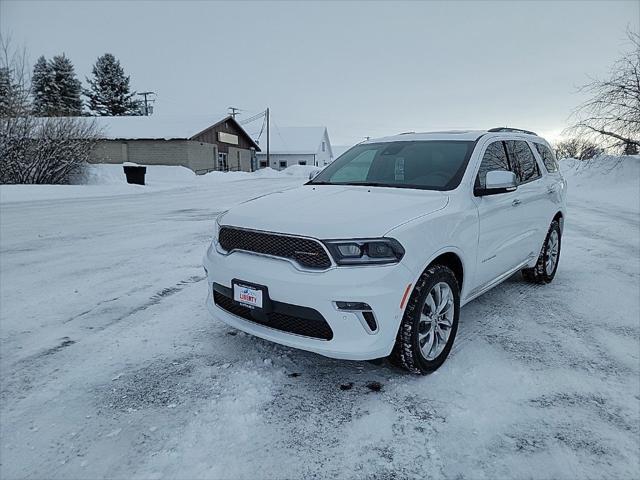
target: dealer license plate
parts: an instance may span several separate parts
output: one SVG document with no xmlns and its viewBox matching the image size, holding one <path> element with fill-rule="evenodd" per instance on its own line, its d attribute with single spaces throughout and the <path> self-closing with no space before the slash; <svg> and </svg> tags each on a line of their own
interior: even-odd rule
<svg viewBox="0 0 640 480">
<path fill-rule="evenodd" d="M 245 306 L 252 308 L 263 308 L 263 291 L 259 289 L 238 283 L 234 283 L 233 288 L 233 295 L 235 301 Z"/>
</svg>

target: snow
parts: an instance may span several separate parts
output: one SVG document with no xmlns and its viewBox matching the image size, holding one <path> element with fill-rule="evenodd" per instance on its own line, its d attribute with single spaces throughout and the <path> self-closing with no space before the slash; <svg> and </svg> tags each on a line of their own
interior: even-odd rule
<svg viewBox="0 0 640 480">
<path fill-rule="evenodd" d="M 162 139 L 166 140 L 177 139 L 189 139 L 216 124 L 229 117 L 228 114 L 169 115 L 168 115 L 156 114 L 148 116 L 113 116 L 79 117 L 77 118 L 95 122 L 103 139 Z"/>
<path fill-rule="evenodd" d="M 581 161 L 574 159 L 566 159 L 559 162 L 560 168 L 572 188 L 576 189 L 574 198 L 583 198 L 587 201 L 596 202 L 601 205 L 605 204 L 618 207 L 640 209 L 640 186 L 638 182 L 640 178 L 640 156 L 632 156 L 614 157 L 605 156 L 589 161 Z"/>
<path fill-rule="evenodd" d="M 569 206 L 559 270 L 554 282 L 546 286 L 531 285 L 516 276 L 462 308 L 458 337 L 450 358 L 437 373 L 424 377 L 410 376 L 385 364 L 339 361 L 269 343 L 234 330 L 209 318 L 204 305 L 206 289 L 201 263 L 217 214 L 235 204 L 270 191 L 295 187 L 307 177 L 265 170 L 254 174 L 210 174 L 202 177 L 149 166 L 149 187 L 126 186 L 118 171 L 97 167 L 93 185 L 64 186 L 53 197 L 48 186 L 0 190 L 0 370 L 0 478 L 428 478 L 638 478 L 640 474 L 640 206 L 637 201 L 640 178 L 637 157 L 623 160 L 617 167 L 601 159 L 588 166 L 561 162 L 569 183 Z"/>
<path fill-rule="evenodd" d="M 4 204 L 27 201 L 101 197 L 107 197 L 117 195 L 132 195 L 176 189 L 183 189 L 189 186 L 207 185 L 222 182 L 233 182 L 247 180 L 253 178 L 288 178 L 292 177 L 308 180 L 310 173 L 318 171 L 319 167 L 295 165 L 279 172 L 270 168 L 261 169 L 255 172 L 211 172 L 205 175 L 197 175 L 191 170 L 185 167 L 175 166 L 146 166 L 145 186 L 127 184 L 122 165 L 110 164 L 100 164 L 98 165 L 88 165 L 85 175 L 78 179 L 79 185 L 0 185 L 0 203 Z"/>
</svg>

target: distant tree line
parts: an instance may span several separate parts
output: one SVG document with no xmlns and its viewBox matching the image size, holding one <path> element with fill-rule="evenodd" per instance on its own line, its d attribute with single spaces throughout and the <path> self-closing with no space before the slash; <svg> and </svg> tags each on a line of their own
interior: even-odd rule
<svg viewBox="0 0 640 480">
<path fill-rule="evenodd" d="M 114 55 L 107 53 L 99 57 L 93 66 L 90 77 L 85 79 L 88 88 L 84 88 L 77 76 L 72 62 L 65 54 L 57 55 L 50 59 L 40 56 L 29 73 L 26 52 L 12 48 L 10 39 L 0 36 L 0 183 L 43 183 L 47 184 L 68 183 L 81 173 L 100 135 L 92 116 L 111 116 L 142 115 L 143 110 L 141 102 L 135 102 L 136 92 L 130 89 L 130 79 Z"/>
<path fill-rule="evenodd" d="M 92 69 L 91 77 L 86 79 L 89 88 L 83 88 L 71 61 L 65 54 L 57 55 L 49 60 L 42 56 L 37 59 L 29 83 L 27 75 L 21 73 L 19 79 L 15 66 L 11 66 L 10 52 L 6 52 L 5 59 L 0 67 L 0 116 L 9 116 L 27 112 L 38 117 L 79 116 L 83 115 L 106 116 L 143 115 L 142 103 L 134 100 L 136 93 L 130 89 L 130 77 L 125 74 L 124 70 L 114 55 L 107 53 L 98 58 Z M 24 70 L 24 61 L 20 69 Z"/>
<path fill-rule="evenodd" d="M 0 37 L 0 184 L 27 183 L 57 184 L 68 183 L 81 173 L 100 135 L 93 119 L 76 117 L 83 112 L 80 91 L 81 86 L 75 75 L 71 62 L 63 55 L 55 57 L 49 62 L 42 58 L 36 63 L 31 79 L 27 68 L 26 52 L 13 49 L 8 39 Z M 34 88 L 36 84 L 44 86 L 42 90 Z"/>
<path fill-rule="evenodd" d="M 580 160 L 589 160 L 604 153 L 604 149 L 592 141 L 581 137 L 574 137 L 557 142 L 555 146 L 556 157 L 559 159 L 572 158 Z"/>
</svg>

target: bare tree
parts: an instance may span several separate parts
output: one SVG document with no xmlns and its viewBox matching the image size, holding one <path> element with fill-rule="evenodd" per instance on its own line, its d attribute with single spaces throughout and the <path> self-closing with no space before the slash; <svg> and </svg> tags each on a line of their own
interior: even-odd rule
<svg viewBox="0 0 640 480">
<path fill-rule="evenodd" d="M 561 159 L 572 158 L 582 160 L 588 160 L 598 155 L 603 153 L 603 150 L 590 140 L 581 137 L 577 137 L 561 141 L 555 144 L 556 158 Z"/>
<path fill-rule="evenodd" d="M 33 116 L 30 99 L 31 85 L 25 51 L 12 48 L 10 39 L 0 36 L 0 183 L 30 183 L 53 184 L 68 183 L 71 177 L 81 172 L 88 159 L 99 135 L 95 122 L 86 118 L 63 117 L 39 118 Z"/>
<path fill-rule="evenodd" d="M 11 38 L 0 35 L 0 117 L 20 115 L 28 113 L 29 108 L 30 84 L 29 71 L 27 60 L 26 50 L 13 48 Z"/>
<path fill-rule="evenodd" d="M 71 117 L 59 117 L 41 118 L 28 116 L 2 118 L 0 125 L 0 183 L 41 184 L 61 184 L 68 183 L 71 177 L 79 175 L 89 158 L 99 136 L 94 120 Z"/>
<path fill-rule="evenodd" d="M 609 78 L 605 80 L 596 79 L 580 88 L 580 90 L 591 94 L 591 98 L 576 109 L 573 114 L 576 123 L 568 130 L 573 134 L 601 145 L 606 148 L 613 148 L 628 154 L 637 153 L 640 149 L 640 35 L 628 30 L 628 35 L 631 45 L 631 51 L 614 63 Z"/>
</svg>

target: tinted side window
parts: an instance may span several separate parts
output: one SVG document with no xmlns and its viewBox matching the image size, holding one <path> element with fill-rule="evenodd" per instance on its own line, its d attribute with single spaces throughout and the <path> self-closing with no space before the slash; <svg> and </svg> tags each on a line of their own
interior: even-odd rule
<svg viewBox="0 0 640 480">
<path fill-rule="evenodd" d="M 554 172 L 558 171 L 558 167 L 554 153 L 544 144 L 534 143 L 535 146 L 542 159 L 545 166 L 548 172 Z"/>
<path fill-rule="evenodd" d="M 493 170 L 505 170 L 509 171 L 511 170 L 508 158 L 502 141 L 496 141 L 489 145 L 486 150 L 481 163 L 476 181 L 476 186 L 480 188 L 486 188 L 486 173 Z"/>
<path fill-rule="evenodd" d="M 514 165 L 514 170 L 521 184 L 531 181 L 540 177 L 540 172 L 534 156 L 527 142 L 523 141 L 515 141 L 511 140 L 505 142 L 509 155 L 510 159 Z"/>
</svg>

